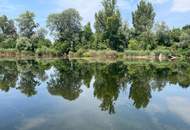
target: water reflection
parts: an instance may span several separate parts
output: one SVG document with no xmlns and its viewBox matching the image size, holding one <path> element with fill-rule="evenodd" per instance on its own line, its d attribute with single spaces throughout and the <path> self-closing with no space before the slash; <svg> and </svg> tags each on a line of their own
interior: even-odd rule
<svg viewBox="0 0 190 130">
<path fill-rule="evenodd" d="M 131 99 L 134 106 L 138 109 L 146 108 L 153 97 L 151 92 L 155 91 L 159 92 L 164 90 L 166 84 L 177 84 L 183 88 L 188 88 L 190 85 L 190 64 L 186 63 L 172 63 L 168 62 L 160 63 L 155 62 L 153 63 L 140 63 L 127 62 L 103 63 L 91 63 L 83 61 L 55 60 L 45 61 L 41 61 L 29 60 L 27 61 L 22 60 L 18 61 L 0 61 L 0 89 L 4 92 L 9 92 L 11 89 L 15 88 L 15 89 L 28 97 L 31 97 L 38 94 L 36 87 L 44 84 L 48 91 L 52 96 L 58 96 L 63 98 L 69 101 L 73 101 L 79 98 L 82 92 L 83 92 L 81 86 L 85 86 L 88 90 L 91 87 L 93 87 L 93 96 L 99 100 L 100 104 L 99 106 L 102 111 L 106 111 L 110 114 L 114 114 L 116 112 L 115 105 L 121 92 L 129 90 L 129 97 L 125 97 Z M 92 86 L 90 84 L 93 78 L 94 76 L 94 81 Z"/>
</svg>

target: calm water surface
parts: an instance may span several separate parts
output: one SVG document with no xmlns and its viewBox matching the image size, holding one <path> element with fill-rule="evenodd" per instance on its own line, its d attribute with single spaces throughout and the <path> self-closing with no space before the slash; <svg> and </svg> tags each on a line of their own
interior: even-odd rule
<svg viewBox="0 0 190 130">
<path fill-rule="evenodd" d="M 53 60 L 35 61 L 36 60 L 22 61 L 10 61 L 2 60 L 0 64 L 0 130 L 190 130 L 190 63 L 152 62 L 127 62 L 103 63 L 95 63 L 83 61 Z"/>
</svg>

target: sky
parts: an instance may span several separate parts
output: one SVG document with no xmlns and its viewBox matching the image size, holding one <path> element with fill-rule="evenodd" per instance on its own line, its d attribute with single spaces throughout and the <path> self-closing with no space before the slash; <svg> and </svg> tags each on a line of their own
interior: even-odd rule
<svg viewBox="0 0 190 130">
<path fill-rule="evenodd" d="M 0 0 L 0 15 L 6 14 L 8 16 L 13 19 L 15 19 L 18 15 L 27 10 L 32 11 L 36 14 L 36 20 L 41 26 L 45 27 L 47 16 L 51 13 L 57 13 L 69 8 L 74 8 L 78 10 L 83 18 L 82 23 L 83 25 L 88 22 L 94 23 L 94 16 L 95 12 L 96 12 L 102 8 L 101 4 L 101 0 Z M 156 15 L 156 17 L 155 21 L 158 22 L 164 21 L 165 22 L 170 26 L 168 27 L 181 27 L 186 24 L 190 24 L 190 0 L 147 0 L 151 2 L 152 2 L 153 5 L 155 9 Z M 121 12 L 123 20 L 127 22 L 131 27 L 132 25 L 132 19 L 131 12 L 135 10 L 139 1 L 140 0 L 117 0 L 117 5 Z"/>
</svg>

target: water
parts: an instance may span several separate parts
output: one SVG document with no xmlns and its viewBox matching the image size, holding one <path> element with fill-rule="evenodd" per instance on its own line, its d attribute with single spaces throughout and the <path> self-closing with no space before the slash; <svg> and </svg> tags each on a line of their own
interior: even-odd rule
<svg viewBox="0 0 190 130">
<path fill-rule="evenodd" d="M 14 61 L 2 60 L 0 64 L 0 130 L 190 130 L 190 124 L 190 63 L 181 62 L 177 63 L 171 62 L 136 62 L 134 61 L 128 62 L 100 63 L 83 61 L 53 60 L 42 60 Z"/>
</svg>

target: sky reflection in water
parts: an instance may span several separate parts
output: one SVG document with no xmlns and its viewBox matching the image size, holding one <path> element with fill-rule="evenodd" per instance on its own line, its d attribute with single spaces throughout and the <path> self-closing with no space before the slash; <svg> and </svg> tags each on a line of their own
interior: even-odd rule
<svg viewBox="0 0 190 130">
<path fill-rule="evenodd" d="M 150 62 L 127 62 L 103 63 L 92 63 L 84 61 L 53 60 L 47 61 L 39 61 L 31 60 L 29 61 L 0 61 L 0 107 L 0 129 L 13 130 L 53 130 L 58 129 L 81 130 L 103 130 L 107 129 L 114 130 L 162 130 L 190 130 L 190 94 L 190 63 Z"/>
</svg>

